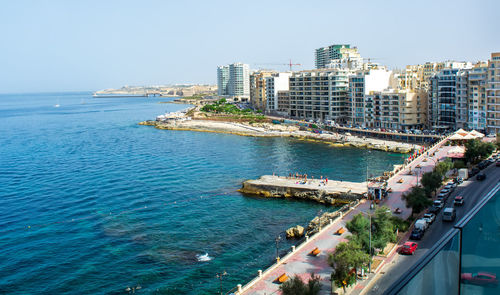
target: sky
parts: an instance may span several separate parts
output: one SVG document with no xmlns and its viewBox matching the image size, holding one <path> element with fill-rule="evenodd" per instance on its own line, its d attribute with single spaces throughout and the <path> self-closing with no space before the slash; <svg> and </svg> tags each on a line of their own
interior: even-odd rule
<svg viewBox="0 0 500 295">
<path fill-rule="evenodd" d="M 314 69 L 314 49 L 333 44 L 349 44 L 357 46 L 362 56 L 393 68 L 402 68 L 406 65 L 445 60 L 472 61 L 487 60 L 492 52 L 500 52 L 500 0 L 474 0 L 364 1 L 310 0 L 196 1 L 192 0 L 176 1 L 171 0 L 113 1 L 0 0 L 0 93 L 14 93 L 68 91 L 94 91 L 106 88 L 118 88 L 124 85 L 160 85 L 189 83 L 216 84 L 216 66 L 237 62 L 248 63 L 252 69 L 273 67 L 265 64 L 284 64 L 291 60 L 302 65 L 295 70 Z M 286 66 L 274 66 L 278 70 L 287 70 Z"/>
</svg>

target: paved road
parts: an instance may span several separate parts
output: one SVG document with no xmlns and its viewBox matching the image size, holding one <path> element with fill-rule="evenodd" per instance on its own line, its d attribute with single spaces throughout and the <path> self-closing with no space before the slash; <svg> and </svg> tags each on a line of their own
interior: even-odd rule
<svg viewBox="0 0 500 295">
<path fill-rule="evenodd" d="M 455 223 L 459 221 L 462 217 L 474 207 L 476 203 L 492 189 L 500 180 L 500 168 L 493 164 L 483 170 L 487 176 L 486 181 L 477 181 L 474 177 L 458 186 L 448 198 L 445 207 L 453 207 L 453 201 L 454 197 L 459 195 L 464 196 L 465 202 L 462 207 L 456 207 L 457 211 L 457 217 L 455 222 L 442 222 L 442 209 L 436 217 L 436 219 L 426 232 L 422 240 L 418 242 L 418 248 L 414 255 L 396 255 L 387 271 L 378 280 L 366 294 L 381 294 L 387 289 L 413 266 L 444 234 L 452 228 Z"/>
</svg>

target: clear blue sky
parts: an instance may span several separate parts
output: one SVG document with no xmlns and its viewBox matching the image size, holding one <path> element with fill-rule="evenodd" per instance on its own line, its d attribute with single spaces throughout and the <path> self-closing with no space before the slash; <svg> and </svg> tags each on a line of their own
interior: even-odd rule
<svg viewBox="0 0 500 295">
<path fill-rule="evenodd" d="M 0 12 L 0 93 L 81 90 L 95 90 L 119 87 L 123 85 L 151 85 L 177 83 L 216 83 L 216 66 L 238 61 L 248 63 L 255 69 L 257 63 L 286 63 L 289 58 L 304 65 L 300 69 L 314 68 L 314 49 L 336 43 L 349 43 L 357 46 L 364 57 L 379 58 L 379 62 L 394 68 L 411 64 L 452 59 L 474 61 L 488 59 L 492 51 L 500 51 L 500 0 L 408 1 L 401 0 L 393 1 L 298 1 L 292 0 L 214 1 L 105 1 L 47 1 L 2 0 Z"/>
</svg>

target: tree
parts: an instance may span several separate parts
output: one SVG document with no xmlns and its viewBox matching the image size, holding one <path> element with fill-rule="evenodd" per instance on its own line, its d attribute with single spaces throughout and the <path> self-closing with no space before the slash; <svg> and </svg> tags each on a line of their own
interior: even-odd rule
<svg viewBox="0 0 500 295">
<path fill-rule="evenodd" d="M 471 163 L 476 163 L 482 159 L 490 155 L 495 149 L 495 144 L 491 143 L 481 142 L 481 141 L 477 139 L 472 139 L 474 140 L 470 140 L 465 143 L 465 155 L 464 155 L 467 161 Z"/>
<path fill-rule="evenodd" d="M 372 219 L 373 228 L 372 233 L 372 248 L 377 248 L 384 249 L 388 242 L 396 242 L 396 236 L 394 226 L 391 219 L 392 215 L 389 208 L 384 206 L 379 208 L 375 211 L 374 216 Z"/>
<path fill-rule="evenodd" d="M 360 245 L 365 252 L 368 253 L 370 252 L 369 245 L 369 238 L 370 222 L 368 218 L 361 213 L 360 213 L 351 218 L 353 219 L 345 224 L 347 228 L 353 235 L 349 237 L 349 241 L 350 240 Z"/>
<path fill-rule="evenodd" d="M 423 211 L 424 209 L 432 204 L 432 201 L 428 198 L 426 196 L 424 188 L 417 187 L 413 187 L 411 191 L 407 194 L 403 194 L 402 199 L 406 201 L 406 207 L 408 208 L 412 208 L 412 215 L 417 214 Z"/>
<path fill-rule="evenodd" d="M 448 158 L 444 161 L 438 162 L 434 169 L 435 172 L 440 173 L 438 174 L 442 177 L 444 177 L 449 170 L 453 168 L 453 164 L 451 160 Z"/>
<path fill-rule="evenodd" d="M 335 252 L 328 257 L 328 263 L 335 269 L 331 276 L 331 280 L 335 283 L 336 286 L 341 287 L 345 290 L 345 286 L 350 286 L 356 282 L 356 277 L 357 269 L 367 264 L 370 260 L 369 255 L 362 250 L 361 246 L 355 242 L 351 241 L 348 243 L 342 242 L 337 245 Z"/>
<path fill-rule="evenodd" d="M 440 187 L 442 182 L 442 178 L 440 174 L 436 172 L 427 172 L 422 175 L 421 183 L 424 189 L 425 193 L 427 197 L 430 197 L 432 192 L 434 192 Z"/>
<path fill-rule="evenodd" d="M 320 276 L 315 276 L 313 272 L 307 284 L 303 282 L 301 278 L 297 276 L 285 282 L 280 286 L 280 291 L 281 289 L 283 295 L 318 295 L 321 289 Z"/>
</svg>

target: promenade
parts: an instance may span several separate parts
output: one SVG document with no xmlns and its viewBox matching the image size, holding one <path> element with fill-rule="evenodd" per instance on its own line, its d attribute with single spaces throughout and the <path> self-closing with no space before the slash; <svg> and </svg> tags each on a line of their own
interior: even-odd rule
<svg viewBox="0 0 500 295">
<path fill-rule="evenodd" d="M 307 241 L 299 246 L 296 251 L 292 253 L 278 264 L 273 266 L 270 271 L 266 271 L 262 276 L 243 287 L 242 291 L 235 294 L 280 294 L 279 285 L 275 281 L 279 276 L 285 273 L 290 278 L 296 275 L 306 281 L 312 272 L 320 276 L 322 287 L 321 294 L 330 294 L 331 290 L 330 275 L 333 269 L 328 265 L 327 256 L 334 251 L 339 242 L 346 241 L 346 236 L 351 234 L 347 231 L 341 235 L 335 234 L 340 227 L 345 228 L 345 224 L 361 211 L 370 213 L 370 202 L 363 200 L 356 206 L 355 210 L 351 210 L 342 217 L 326 227 Z M 387 206 L 393 211 L 397 208 L 401 209 L 400 217 L 405 219 L 411 215 L 411 208 L 406 208 L 402 195 L 418 183 L 423 173 L 432 171 L 437 162 L 445 158 L 452 147 L 442 145 L 446 141 L 442 141 L 430 149 L 407 165 L 388 180 L 388 186 L 391 190 L 387 197 L 380 202 L 379 206 Z M 370 274 L 367 279 L 359 282 L 356 286 L 349 288 L 352 294 L 359 294 L 370 285 L 370 281 L 374 274 Z M 394 256 L 396 246 L 388 257 L 381 257 L 382 261 L 373 271 L 380 268 Z M 321 252 L 317 257 L 309 254 L 316 246 Z"/>
</svg>

